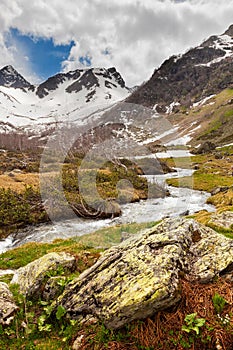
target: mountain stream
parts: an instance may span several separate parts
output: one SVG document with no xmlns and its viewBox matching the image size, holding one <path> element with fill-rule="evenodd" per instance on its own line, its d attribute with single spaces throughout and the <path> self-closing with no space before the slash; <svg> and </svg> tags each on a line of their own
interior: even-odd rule
<svg viewBox="0 0 233 350">
<path fill-rule="evenodd" d="M 11 235 L 0 242 L 0 253 L 12 248 L 31 241 L 44 242 L 50 242 L 57 238 L 66 239 L 76 236 L 80 236 L 97 230 L 106 227 L 112 226 L 117 224 L 121 224 L 137 222 L 137 223 L 157 221 L 165 217 L 171 217 L 189 213 L 192 214 L 200 210 L 205 209 L 210 212 L 215 210 L 213 206 L 206 204 L 206 201 L 210 194 L 202 191 L 198 191 L 186 188 L 178 188 L 167 186 L 171 196 L 163 198 L 149 199 L 134 203 L 128 203 L 121 206 L 122 210 L 122 215 L 116 218 L 100 220 L 77 218 L 70 220 L 30 227 L 17 233 L 17 235 Z M 177 168 L 176 172 L 160 175 L 146 175 L 148 181 L 155 182 L 165 185 L 166 178 L 176 178 L 186 176 L 190 176 L 194 173 L 192 169 L 181 169 Z"/>
</svg>

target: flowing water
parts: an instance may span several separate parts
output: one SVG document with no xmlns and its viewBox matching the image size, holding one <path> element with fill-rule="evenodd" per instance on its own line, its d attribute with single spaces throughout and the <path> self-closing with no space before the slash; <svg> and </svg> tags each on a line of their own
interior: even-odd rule
<svg viewBox="0 0 233 350">
<path fill-rule="evenodd" d="M 149 199 L 135 203 L 129 203 L 122 206 L 122 215 L 119 217 L 111 219 L 99 220 L 94 220 L 78 218 L 49 224 L 45 224 L 38 226 L 33 226 L 17 234 L 17 239 L 13 240 L 12 235 L 0 242 L 0 253 L 5 251 L 11 248 L 31 241 L 46 242 L 50 242 L 57 238 L 61 238 L 64 239 L 76 236 L 80 236 L 97 230 L 98 229 L 118 224 L 137 222 L 137 223 L 155 221 L 159 220 L 165 217 L 171 217 L 181 215 L 188 212 L 190 214 L 203 209 L 210 211 L 214 211 L 214 207 L 206 204 L 206 201 L 210 194 L 200 191 L 184 188 L 178 188 L 167 186 L 170 193 L 169 197 L 153 199 Z M 193 170 L 189 169 L 176 169 L 177 172 L 161 175 L 150 175 L 146 176 L 148 181 L 160 183 L 165 185 L 165 179 L 186 176 L 190 176 L 193 174 Z"/>
</svg>

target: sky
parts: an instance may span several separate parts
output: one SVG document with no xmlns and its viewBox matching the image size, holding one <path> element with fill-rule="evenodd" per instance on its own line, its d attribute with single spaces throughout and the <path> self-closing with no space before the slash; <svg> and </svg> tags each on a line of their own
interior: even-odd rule
<svg viewBox="0 0 233 350">
<path fill-rule="evenodd" d="M 223 33 L 233 22 L 233 0 L 84 0 L 0 0 L 0 68 L 11 63 L 30 83 L 38 83 L 59 72 L 65 72 L 79 68 L 98 67 L 115 67 L 121 74 L 129 87 L 141 84 L 151 76 L 154 70 L 160 66 L 164 60 L 174 54 L 182 53 L 199 44 L 211 35 Z"/>
</svg>

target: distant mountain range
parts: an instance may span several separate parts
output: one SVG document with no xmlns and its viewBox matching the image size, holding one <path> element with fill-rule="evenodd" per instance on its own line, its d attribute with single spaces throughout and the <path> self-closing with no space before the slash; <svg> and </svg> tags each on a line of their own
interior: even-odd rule
<svg viewBox="0 0 233 350">
<path fill-rule="evenodd" d="M 81 122 L 87 115 L 100 109 L 104 109 L 129 95 L 130 91 L 125 85 L 125 83 L 120 74 L 113 68 L 106 69 L 102 68 L 96 69 L 87 69 L 71 71 L 67 73 L 60 73 L 50 78 L 38 86 L 32 85 L 25 79 L 11 66 L 6 66 L 0 70 L 0 130 L 5 132 L 9 131 L 35 131 L 39 132 L 46 124 L 49 125 L 55 124 L 65 120 Z"/>
<path fill-rule="evenodd" d="M 111 134 L 123 138 L 126 134 L 134 140 L 143 142 L 147 144 L 162 140 L 169 145 L 177 136 L 177 132 L 181 133 L 182 142 L 188 142 L 195 136 L 195 144 L 211 136 L 221 143 L 231 138 L 231 124 L 232 116 L 230 111 L 232 102 L 231 93 L 222 94 L 225 89 L 233 89 L 233 24 L 221 35 L 212 36 L 196 48 L 192 48 L 182 55 L 170 57 L 156 70 L 148 81 L 140 86 L 132 89 L 127 88 L 120 74 L 114 67 L 106 69 L 102 68 L 79 69 L 65 73 L 60 73 L 48 79 L 38 86 L 31 84 L 11 66 L 6 66 L 0 70 L 0 147 L 24 148 L 32 146 L 35 140 L 45 140 L 57 126 L 65 122 L 74 124 L 78 127 L 84 125 L 93 125 L 92 135 L 96 134 L 95 140 L 99 139 L 99 134 Z M 224 122 L 224 138 L 204 132 L 216 121 L 214 107 L 221 107 L 221 102 L 224 106 L 219 123 Z M 206 105 L 212 105 L 211 110 L 207 113 L 201 111 L 202 118 L 198 118 L 196 112 Z M 169 131 L 172 123 L 175 124 L 175 132 Z M 223 97 L 218 98 L 219 94 Z"/>
</svg>

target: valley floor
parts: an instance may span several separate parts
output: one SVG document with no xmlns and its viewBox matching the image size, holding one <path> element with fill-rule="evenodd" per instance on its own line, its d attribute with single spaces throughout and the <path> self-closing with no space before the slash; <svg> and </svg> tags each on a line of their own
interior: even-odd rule
<svg viewBox="0 0 233 350">
<path fill-rule="evenodd" d="M 150 350 L 154 349 L 173 350 L 182 350 L 186 349 L 199 350 L 211 350 L 218 349 L 231 350 L 233 345 L 233 323 L 232 319 L 233 311 L 232 307 L 233 299 L 232 293 L 233 287 L 232 282 L 219 278 L 211 284 L 191 284 L 184 279 L 182 283 L 183 296 L 176 308 L 158 312 L 152 317 L 144 320 L 131 323 L 117 331 L 110 331 L 102 324 L 98 322 L 82 324 L 69 322 L 64 319 L 50 320 L 41 327 L 38 326 L 40 317 L 44 315 L 49 306 L 39 302 L 32 302 L 19 295 L 17 288 L 14 284 L 11 288 L 20 310 L 11 326 L 0 326 L 0 344 L 2 349 L 49 349 L 53 350 L 64 349 L 79 349 L 73 345 L 75 340 L 80 339 L 82 344 L 80 349 L 89 350 L 115 349 Z M 217 154 L 206 154 L 192 157 L 192 166 L 197 169 L 193 176 L 193 188 L 213 192 L 208 202 L 216 206 L 216 213 L 210 213 L 203 211 L 195 214 L 194 219 L 233 239 L 233 223 L 232 219 L 233 207 L 233 178 L 232 174 L 233 154 L 233 146 L 217 150 Z M 25 265 L 48 252 L 57 251 L 64 251 L 75 255 L 78 262 L 77 269 L 72 277 L 77 276 L 95 262 L 101 254 L 101 247 L 108 247 L 110 236 L 111 243 L 118 244 L 123 234 L 131 235 L 157 223 L 153 223 L 125 225 L 104 229 L 88 235 L 67 240 L 58 240 L 52 243 L 31 243 L 6 252 L 0 255 L 0 269 L 13 270 Z M 13 179 L 10 183 L 11 189 L 18 193 L 22 190 L 18 186 L 24 184 L 36 186 L 37 174 L 22 170 L 22 173 L 13 171 L 14 176 L 9 177 Z M 186 186 L 191 180 L 187 178 L 167 180 L 174 186 Z M 0 184 L 4 185 L 4 179 L 13 170 L 5 169 L 0 176 Z M 0 281 L 8 284 L 11 279 L 11 274 L 0 276 Z M 185 167 L 188 159 L 182 158 L 178 161 L 180 167 Z M 214 294 L 219 296 L 219 301 L 214 303 L 213 298 Z M 187 323 L 187 317 L 193 317 L 193 323 Z M 30 187 L 28 197 L 35 195 Z M 166 160 L 170 166 L 174 165 L 171 159 Z M 188 331 L 184 331 L 184 326 L 190 327 Z M 218 306 L 222 303 L 220 313 Z"/>
</svg>

